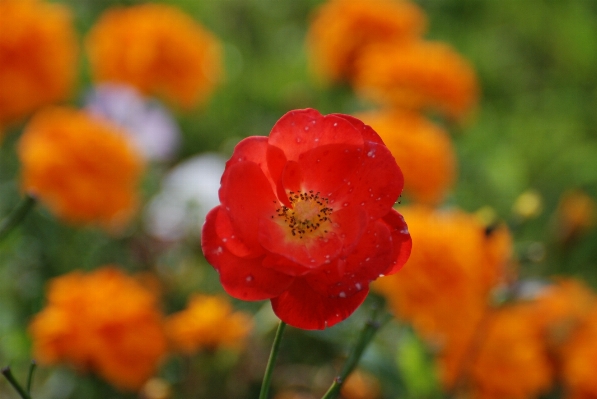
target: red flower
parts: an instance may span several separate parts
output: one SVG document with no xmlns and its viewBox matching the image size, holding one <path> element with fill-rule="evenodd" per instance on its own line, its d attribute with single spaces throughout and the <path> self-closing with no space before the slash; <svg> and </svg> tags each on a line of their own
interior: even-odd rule
<svg viewBox="0 0 597 399">
<path fill-rule="evenodd" d="M 202 248 L 207 260 L 219 272 L 222 285 L 229 294 L 243 300 L 271 299 L 273 310 L 280 319 L 293 326 L 305 329 L 323 329 L 346 319 L 364 300 L 369 290 L 369 283 L 380 276 L 394 273 L 400 269 L 410 254 L 411 240 L 403 217 L 392 208 L 403 187 L 402 174 L 392 155 L 374 130 L 353 117 L 337 114 L 323 116 L 313 109 L 290 111 L 278 121 L 268 137 L 249 137 L 239 143 L 225 168 L 219 193 L 221 203 L 207 215 L 202 235 Z"/>
</svg>

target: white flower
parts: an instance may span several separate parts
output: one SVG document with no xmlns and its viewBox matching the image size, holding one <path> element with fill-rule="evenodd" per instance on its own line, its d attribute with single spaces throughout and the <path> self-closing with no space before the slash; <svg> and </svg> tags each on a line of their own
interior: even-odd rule
<svg viewBox="0 0 597 399">
<path fill-rule="evenodd" d="M 199 236 L 205 216 L 211 209 L 219 204 L 218 191 L 220 187 L 220 180 L 224 170 L 226 160 L 217 154 L 207 153 L 189 159 L 176 166 L 163 180 L 161 190 L 149 203 L 146 209 L 145 216 L 146 228 L 151 235 L 166 241 L 174 241 L 190 235 Z"/>
</svg>

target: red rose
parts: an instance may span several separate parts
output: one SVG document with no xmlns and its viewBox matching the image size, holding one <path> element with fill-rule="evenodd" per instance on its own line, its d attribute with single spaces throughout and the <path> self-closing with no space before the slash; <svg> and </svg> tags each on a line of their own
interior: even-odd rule
<svg viewBox="0 0 597 399">
<path fill-rule="evenodd" d="M 222 177 L 219 195 L 221 204 L 208 213 L 202 234 L 202 248 L 207 260 L 219 272 L 222 285 L 229 294 L 243 300 L 271 300 L 274 312 L 284 322 L 302 329 L 323 329 L 346 319 L 364 300 L 369 290 L 369 283 L 380 276 L 394 273 L 400 269 L 410 255 L 411 239 L 404 219 L 392 207 L 403 189 L 403 176 L 395 160 L 378 135 L 368 126 L 350 116 L 338 114 L 323 116 L 314 109 L 290 111 L 276 123 L 268 137 L 248 137 L 237 145 Z"/>
</svg>

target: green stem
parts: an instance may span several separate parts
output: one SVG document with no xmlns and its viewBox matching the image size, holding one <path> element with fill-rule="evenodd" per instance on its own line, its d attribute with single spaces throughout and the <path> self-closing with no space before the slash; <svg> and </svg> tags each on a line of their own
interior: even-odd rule
<svg viewBox="0 0 597 399">
<path fill-rule="evenodd" d="M 0 241 L 2 241 L 12 230 L 15 227 L 22 221 L 27 214 L 34 206 L 36 202 L 35 198 L 29 195 L 28 194 L 7 217 L 0 221 Z"/>
<path fill-rule="evenodd" d="M 28 394 L 32 393 L 31 392 L 31 389 L 33 377 L 36 367 L 36 362 L 34 361 L 32 361 L 30 365 L 30 366 L 27 379 L 26 389 Z"/>
<path fill-rule="evenodd" d="M 374 308 L 371 318 L 366 322 L 365 326 L 361 332 L 356 344 L 349 356 L 339 376 L 336 377 L 328 390 L 321 399 L 333 399 L 337 397 L 340 392 L 342 386 L 346 379 L 355 368 L 369 343 L 371 342 L 375 334 L 379 329 L 390 318 L 388 317 L 381 321 L 377 321 L 377 319 L 379 308 Z"/>
<path fill-rule="evenodd" d="M 276 333 L 265 372 L 261 388 L 259 399 L 267 399 L 269 389 L 271 382 L 271 378 L 276 359 L 278 355 L 280 345 L 282 336 L 286 326 L 286 322 L 280 321 Z"/>
<path fill-rule="evenodd" d="M 2 373 L 9 382 L 13 387 L 20 395 L 22 399 L 31 399 L 31 398 L 28 392 L 24 390 L 16 380 L 12 374 L 12 373 L 9 367 L 6 367 L 2 369 Z"/>
</svg>

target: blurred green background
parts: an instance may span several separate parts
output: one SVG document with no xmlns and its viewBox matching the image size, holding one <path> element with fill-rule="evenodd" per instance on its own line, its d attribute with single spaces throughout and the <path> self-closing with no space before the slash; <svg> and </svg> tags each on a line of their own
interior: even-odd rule
<svg viewBox="0 0 597 399">
<path fill-rule="evenodd" d="M 593 229 L 567 245 L 558 244 L 554 213 L 561 195 L 568 189 L 579 188 L 597 199 L 597 2 L 590 0 L 418 0 L 430 19 L 427 39 L 444 41 L 455 47 L 476 68 L 482 92 L 476 118 L 466 127 L 448 126 L 458 151 L 459 179 L 447 203 L 474 212 L 486 206 L 511 224 L 522 276 L 544 277 L 556 274 L 576 275 L 597 287 L 597 229 Z M 267 135 L 276 120 L 290 109 L 312 107 L 323 113 L 353 113 L 371 107 L 357 98 L 349 87 L 322 87 L 308 71 L 304 39 L 311 13 L 321 0 L 170 0 L 164 2 L 177 5 L 210 29 L 224 43 L 226 79 L 203 109 L 177 115 L 184 137 L 178 161 L 206 151 L 218 151 L 228 156 L 236 142 L 247 135 Z M 37 209 L 0 247 L 0 366 L 10 365 L 24 377 L 29 359 L 28 321 L 43 305 L 43 288 L 47 279 L 77 268 L 92 269 L 104 263 L 117 263 L 133 271 L 145 270 L 149 260 L 137 254 L 146 243 L 136 235 L 139 225 L 117 241 L 95 229 L 77 229 L 61 225 L 42 209 Z M 167 311 L 182 308 L 188 294 L 198 288 L 215 293 L 220 290 L 214 271 L 202 261 L 197 241 L 151 253 L 171 273 L 174 290 L 168 294 Z M 314 333 L 294 331 L 286 337 L 282 363 L 302 362 L 322 365 L 344 352 L 369 310 L 366 305 L 352 318 L 329 331 Z M 408 331 L 393 325 L 384 330 L 363 363 L 381 379 L 385 398 L 405 397 L 406 388 L 392 356 L 385 349 L 397 334 L 413 340 Z M 136 396 L 118 393 L 89 376 L 75 386 L 70 372 L 63 370 L 53 373 L 41 370 L 39 379 L 58 386 L 51 398 L 123 398 Z M 18 163 L 13 149 L 18 138 L 18 126 L 0 147 L 0 215 L 6 215 L 18 202 Z M 138 1 L 86 0 L 62 1 L 72 7 L 81 39 L 104 9 L 117 4 L 134 4 Z M 411 379 L 410 394 L 426 396 L 425 361 L 416 350 L 405 355 L 407 375 L 420 375 L 423 380 L 419 385 Z M 521 221 L 511 211 L 518 197 L 532 189 L 543 202 L 538 215 Z M 144 187 L 146 196 L 156 191 L 163 169 L 150 170 Z M 89 87 L 89 73 L 82 57 L 79 95 Z M 271 331 L 265 331 L 265 341 L 247 355 L 264 356 L 271 338 Z M 0 397 L 13 397 L 4 380 L 0 380 Z M 262 304 L 237 304 L 257 312 Z M 165 372 L 175 375 L 177 364 L 173 362 Z M 305 344 L 317 349 L 305 358 Z M 255 387 L 249 383 L 248 392 L 255 398 Z"/>
</svg>

